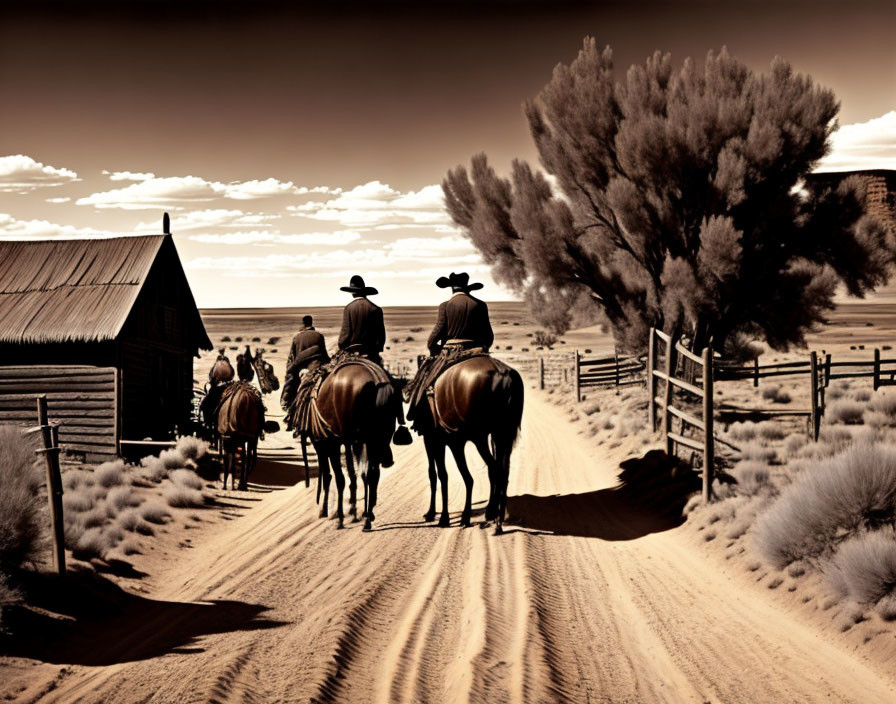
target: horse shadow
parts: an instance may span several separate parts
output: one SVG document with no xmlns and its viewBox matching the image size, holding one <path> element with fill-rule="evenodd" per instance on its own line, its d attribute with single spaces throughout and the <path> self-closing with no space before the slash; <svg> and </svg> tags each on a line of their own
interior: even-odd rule
<svg viewBox="0 0 896 704">
<path fill-rule="evenodd" d="M 617 486 L 579 494 L 540 496 L 527 494 L 507 497 L 508 523 L 539 533 L 596 538 L 611 541 L 633 540 L 646 535 L 675 528 L 684 522 L 683 510 L 690 496 L 700 489 L 700 478 L 691 468 L 660 450 L 651 450 L 642 457 L 630 459 L 621 463 Z"/>
<path fill-rule="evenodd" d="M 6 606 L 3 615 L 3 633 L 0 637 L 0 653 L 7 656 L 27 658 L 47 663 L 103 666 L 147 659 L 170 653 L 202 653 L 202 648 L 194 645 L 198 638 L 211 634 L 277 628 L 289 622 L 258 618 L 270 607 L 228 600 L 187 603 L 149 599 L 126 591 L 105 578 L 87 573 L 69 572 L 63 582 L 57 576 L 44 573 L 25 573 L 17 584 L 26 595 L 27 605 Z"/>
</svg>

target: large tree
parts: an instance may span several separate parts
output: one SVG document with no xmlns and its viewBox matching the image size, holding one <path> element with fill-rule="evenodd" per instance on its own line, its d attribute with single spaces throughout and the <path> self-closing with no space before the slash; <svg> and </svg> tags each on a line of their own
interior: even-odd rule
<svg viewBox="0 0 896 704">
<path fill-rule="evenodd" d="M 831 308 L 835 291 L 841 283 L 851 295 L 861 295 L 886 280 L 893 250 L 884 224 L 865 214 L 860 182 L 848 181 L 835 188 L 807 190 L 801 180 L 826 153 L 839 106 L 832 91 L 819 87 L 778 58 L 767 75 L 755 73 L 723 51 L 708 56 L 702 70 L 689 59 L 676 73 L 669 56 L 657 53 L 615 81 L 610 48 L 599 51 L 590 37 L 572 64 L 556 66 L 551 81 L 525 111 L 545 174 L 517 160 L 508 179 L 498 176 L 483 153 L 473 157 L 470 172 L 462 166 L 450 171 L 442 183 L 448 211 L 491 265 L 496 279 L 526 296 L 540 322 L 559 332 L 570 326 L 570 312 L 586 296 L 599 303 L 621 348 L 643 349 L 650 325 L 684 337 L 697 349 L 713 338 L 716 349 L 744 336 L 760 337 L 779 350 L 803 341 L 805 333 Z"/>
</svg>

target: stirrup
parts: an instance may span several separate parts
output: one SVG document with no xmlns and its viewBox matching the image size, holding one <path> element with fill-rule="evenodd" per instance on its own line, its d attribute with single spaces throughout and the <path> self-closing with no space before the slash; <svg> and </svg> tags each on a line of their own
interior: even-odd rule
<svg viewBox="0 0 896 704">
<path fill-rule="evenodd" d="M 396 430 L 391 441 L 397 446 L 404 446 L 412 444 L 413 439 L 406 425 L 400 425 Z"/>
</svg>

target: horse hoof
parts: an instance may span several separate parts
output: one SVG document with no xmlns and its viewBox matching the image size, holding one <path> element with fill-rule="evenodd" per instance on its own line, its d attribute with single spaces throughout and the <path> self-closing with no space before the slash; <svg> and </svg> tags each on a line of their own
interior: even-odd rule
<svg viewBox="0 0 896 704">
<path fill-rule="evenodd" d="M 343 519 L 339 519 L 337 525 L 337 530 L 341 530 L 344 529 L 344 523 Z"/>
<path fill-rule="evenodd" d="M 435 511 L 431 511 L 424 514 L 423 519 L 426 522 L 431 522 L 435 520 Z"/>
<path fill-rule="evenodd" d="M 480 529 L 485 529 L 491 526 L 491 521 L 485 520 L 483 522 L 479 524 Z"/>
<path fill-rule="evenodd" d="M 319 513 L 319 518 L 327 518 L 328 516 L 328 511 L 324 509 L 322 509 Z"/>
<path fill-rule="evenodd" d="M 364 531 L 362 532 L 370 532 L 372 529 L 372 524 L 370 520 L 368 520 L 370 519 L 366 520 L 362 530 Z"/>
<path fill-rule="evenodd" d="M 461 517 L 460 523 L 461 527 L 467 528 L 466 527 L 471 527 L 471 519 L 469 515 L 465 514 Z"/>
<path fill-rule="evenodd" d="M 495 535 L 502 535 L 503 533 L 503 527 L 499 524 L 495 526 L 494 536 Z"/>
<path fill-rule="evenodd" d="M 440 527 L 449 527 L 450 525 L 450 519 L 448 515 L 442 515 L 438 523 L 439 528 Z"/>
<path fill-rule="evenodd" d="M 357 515 L 353 515 L 352 518 L 352 523 L 358 523 L 362 520 Z"/>
</svg>

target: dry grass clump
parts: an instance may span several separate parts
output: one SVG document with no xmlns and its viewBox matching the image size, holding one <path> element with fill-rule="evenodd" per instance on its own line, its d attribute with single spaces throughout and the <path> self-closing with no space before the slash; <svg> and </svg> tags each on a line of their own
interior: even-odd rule
<svg viewBox="0 0 896 704">
<path fill-rule="evenodd" d="M 173 484 L 177 486 L 197 490 L 201 490 L 203 486 L 202 479 L 193 471 L 189 469 L 179 469 L 171 472 L 169 477 Z"/>
<path fill-rule="evenodd" d="M 825 571 L 829 584 L 838 595 L 860 604 L 875 604 L 883 598 L 892 595 L 896 589 L 896 536 L 892 528 L 861 533 L 850 538 L 841 544 Z"/>
<path fill-rule="evenodd" d="M 108 488 L 123 485 L 128 479 L 127 475 L 128 473 L 125 463 L 120 459 L 103 463 L 95 470 L 95 477 L 96 481 L 100 486 Z"/>
<path fill-rule="evenodd" d="M 762 397 L 766 400 L 773 402 L 773 403 L 786 404 L 791 402 L 791 397 L 787 392 L 782 390 L 780 386 L 776 385 L 772 385 L 762 389 Z"/>
<path fill-rule="evenodd" d="M 775 441 L 783 439 L 786 435 L 785 430 L 778 424 L 769 420 L 756 424 L 756 431 L 759 437 L 768 441 Z"/>
<path fill-rule="evenodd" d="M 34 449 L 31 442 L 21 434 L 18 428 L 0 425 L 0 605 L 15 598 L 15 590 L 9 586 L 11 579 L 24 565 L 37 559 L 43 543 L 43 514 L 40 496 L 41 476 L 35 465 Z"/>
<path fill-rule="evenodd" d="M 851 400 L 843 399 L 828 405 L 825 410 L 825 419 L 828 423 L 835 424 L 837 423 L 849 425 L 855 425 L 862 424 L 865 408 L 861 403 Z"/>
<path fill-rule="evenodd" d="M 807 444 L 808 440 L 807 435 L 800 433 L 796 433 L 786 436 L 784 443 L 784 449 L 787 456 L 790 457 L 794 456 Z"/>
<path fill-rule="evenodd" d="M 769 463 L 774 462 L 777 458 L 777 453 L 775 449 L 759 443 L 753 442 L 749 442 L 741 445 L 741 458 L 744 460 L 754 460 Z"/>
<path fill-rule="evenodd" d="M 105 559 L 107 553 L 115 547 L 124 537 L 123 533 L 115 526 L 110 526 L 105 528 L 95 527 L 87 529 L 76 539 L 71 547 L 73 557 L 80 560 L 87 561 L 94 559 Z"/>
<path fill-rule="evenodd" d="M 892 420 L 896 420 L 896 394 L 886 393 L 877 393 L 870 401 L 869 406 L 870 410 L 884 415 Z"/>
<path fill-rule="evenodd" d="M 811 470 L 800 473 L 758 521 L 756 532 L 757 544 L 763 555 L 776 567 L 781 568 L 794 561 L 830 555 L 844 539 L 863 530 L 872 529 L 892 521 L 896 511 L 896 447 L 873 444 L 851 446 L 840 454 L 820 462 Z"/>
<path fill-rule="evenodd" d="M 119 486 L 111 489 L 106 498 L 106 502 L 111 511 L 111 516 L 116 515 L 126 508 L 140 505 L 142 501 L 129 486 Z"/>
<path fill-rule="evenodd" d="M 160 483 L 173 470 L 185 468 L 195 469 L 198 461 L 207 454 L 209 446 L 205 441 L 191 436 L 186 436 L 178 439 L 176 446 L 163 451 L 156 457 L 144 457 L 141 461 L 140 475 L 155 483 Z"/>
<path fill-rule="evenodd" d="M 586 416 L 590 416 L 600 411 L 600 404 L 595 400 L 589 401 L 583 404 L 582 409 Z"/>
<path fill-rule="evenodd" d="M 747 441 L 755 439 L 757 432 L 756 428 L 757 424 L 751 421 L 733 423 L 728 430 L 728 435 L 733 439 L 737 441 Z"/>
<path fill-rule="evenodd" d="M 166 506 L 157 500 L 152 500 L 142 505 L 139 510 L 141 516 L 146 522 L 157 524 L 164 524 L 171 515 Z"/>
<path fill-rule="evenodd" d="M 144 519 L 138 511 L 132 509 L 122 512 L 117 518 L 117 522 L 120 528 L 127 531 L 136 533 L 147 536 L 153 536 L 155 531 L 152 525 Z"/>
<path fill-rule="evenodd" d="M 844 397 L 851 390 L 851 382 L 844 380 L 835 380 L 826 391 L 827 400 L 835 401 Z"/>
<path fill-rule="evenodd" d="M 745 460 L 740 462 L 733 468 L 732 473 L 737 483 L 736 489 L 738 494 L 749 496 L 756 495 L 765 488 L 769 486 L 770 478 L 770 469 L 766 463 L 754 460 Z"/>
<path fill-rule="evenodd" d="M 173 507 L 182 508 L 202 506 L 206 503 L 201 491 L 180 485 L 173 484 L 166 489 L 164 493 L 164 497 L 168 504 Z"/>
</svg>

